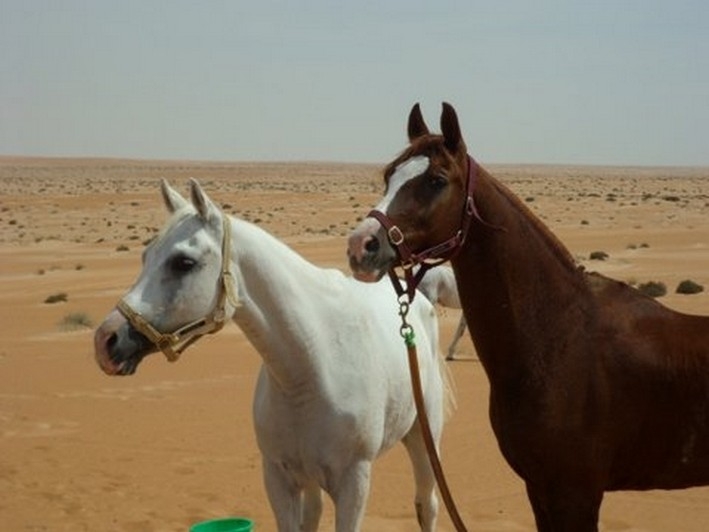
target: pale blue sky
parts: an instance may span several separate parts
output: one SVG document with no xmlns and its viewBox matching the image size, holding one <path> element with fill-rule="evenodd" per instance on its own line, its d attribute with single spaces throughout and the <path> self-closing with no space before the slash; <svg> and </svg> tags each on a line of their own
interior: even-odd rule
<svg viewBox="0 0 709 532">
<path fill-rule="evenodd" d="M 307 160 L 387 162 L 405 146 L 405 122 L 411 105 L 419 100 L 430 126 L 437 131 L 441 100 L 455 105 L 471 153 L 483 162 L 654 165 L 709 165 L 709 4 L 708 0 L 517 1 L 303 1 L 64 0 L 60 1 L 0 0 L 0 154 L 225 160 Z"/>
</svg>

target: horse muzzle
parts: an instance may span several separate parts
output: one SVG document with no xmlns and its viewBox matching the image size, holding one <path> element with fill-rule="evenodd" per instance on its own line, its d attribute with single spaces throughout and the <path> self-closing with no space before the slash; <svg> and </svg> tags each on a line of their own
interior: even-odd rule
<svg viewBox="0 0 709 532">
<path fill-rule="evenodd" d="M 349 237 L 347 252 L 349 260 L 349 264 L 355 279 L 365 282 L 375 282 L 382 278 L 393 265 L 397 257 L 395 250 L 391 245 L 386 232 L 380 222 L 373 218 L 365 218 Z"/>
<path fill-rule="evenodd" d="M 125 318 L 118 310 L 113 310 L 95 332 L 94 339 L 94 348 L 95 358 L 100 368 L 108 375 L 129 375 L 133 374 L 144 357 L 152 352 L 156 351 L 156 347 L 143 335 L 132 327 Z"/>
</svg>

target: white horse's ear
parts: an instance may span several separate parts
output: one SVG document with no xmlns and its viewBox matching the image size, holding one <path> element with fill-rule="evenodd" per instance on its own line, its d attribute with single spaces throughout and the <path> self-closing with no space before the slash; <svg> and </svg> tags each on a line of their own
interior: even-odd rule
<svg viewBox="0 0 709 532">
<path fill-rule="evenodd" d="M 192 202 L 200 217 L 207 221 L 213 216 L 218 214 L 218 209 L 207 196 L 196 179 L 190 177 L 190 189 Z"/>
<path fill-rule="evenodd" d="M 161 181 L 161 191 L 164 202 L 169 212 L 173 213 L 189 203 L 176 191 L 171 187 L 167 181 L 163 178 Z"/>
</svg>

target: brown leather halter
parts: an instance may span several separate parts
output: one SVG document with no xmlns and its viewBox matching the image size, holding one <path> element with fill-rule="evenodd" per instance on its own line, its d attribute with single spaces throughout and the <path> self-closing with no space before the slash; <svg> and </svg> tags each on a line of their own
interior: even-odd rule
<svg viewBox="0 0 709 532">
<path fill-rule="evenodd" d="M 231 225 L 227 216 L 222 213 L 223 226 L 222 257 L 221 270 L 219 280 L 219 291 L 214 309 L 206 316 L 188 323 L 169 333 L 160 332 L 139 313 L 130 307 L 123 298 L 117 303 L 117 308 L 134 328 L 142 334 L 160 350 L 164 353 L 169 362 L 175 362 L 186 348 L 204 335 L 215 333 L 221 329 L 226 321 L 226 302 L 228 301 L 235 309 L 239 307 L 239 301 L 235 291 L 236 283 L 230 270 L 231 252 Z"/>
<path fill-rule="evenodd" d="M 451 238 L 415 254 L 405 241 L 403 233 L 386 214 L 376 209 L 372 211 L 367 215 L 379 221 L 386 231 L 389 242 L 397 253 L 398 263 L 387 271 L 399 297 L 407 293 L 409 301 L 413 300 L 418 285 L 428 270 L 454 257 L 465 242 L 473 216 L 481 220 L 476 208 L 473 197 L 478 166 L 472 157 L 468 154 L 468 172 L 466 188 L 466 199 L 463 211 L 459 230 Z M 396 266 L 402 267 L 404 271 L 404 279 L 406 283 L 406 289 L 404 289 L 395 271 Z M 418 264 L 418 270 L 414 273 L 414 268 Z"/>
</svg>

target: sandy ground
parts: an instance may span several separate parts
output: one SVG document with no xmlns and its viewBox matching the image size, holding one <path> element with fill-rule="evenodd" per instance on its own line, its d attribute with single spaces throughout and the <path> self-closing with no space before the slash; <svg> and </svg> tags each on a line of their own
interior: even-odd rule
<svg viewBox="0 0 709 532">
<path fill-rule="evenodd" d="M 4 531 L 185 531 L 193 521 L 233 514 L 253 517 L 259 531 L 275 529 L 261 481 L 260 461 L 252 430 L 251 399 L 260 358 L 234 324 L 193 346 L 176 365 L 157 355 L 147 359 L 134 377 L 112 378 L 101 373 L 93 360 L 92 331 L 137 276 L 141 250 L 166 219 L 158 191 L 158 177 L 167 177 L 184 192 L 188 175 L 197 177 L 209 194 L 226 209 L 273 232 L 318 265 L 347 270 L 344 251 L 348 232 L 381 193 L 378 166 L 331 164 L 205 164 L 185 162 L 0 158 L 0 480 L 0 522 Z M 665 282 L 669 293 L 661 300 L 670 307 L 692 313 L 709 314 L 709 293 L 678 295 L 673 292 L 680 280 L 691 279 L 709 288 L 709 169 L 496 166 L 490 168 L 539 214 L 587 267 L 632 283 Z M 459 408 L 444 433 L 443 460 L 454 496 L 470 530 L 501 531 L 533 530 L 533 519 L 522 484 L 501 458 L 487 420 L 487 382 L 467 335 L 451 368 L 457 382 Z M 628 492 L 607 494 L 602 510 L 601 530 L 706 531 L 709 521 L 709 487 L 671 492 Z M 364 529 L 370 531 L 412 531 L 417 529 L 411 502 L 413 483 L 403 447 L 399 446 L 377 461 Z M 458 311 L 440 310 L 442 339 L 445 347 L 458 321 Z M 332 529 L 332 506 L 327 502 L 322 529 Z M 609 253 L 606 261 L 587 260 L 593 250 Z M 439 530 L 453 530 L 443 508 Z M 46 298 L 64 294 L 66 301 L 47 303 Z"/>
</svg>

